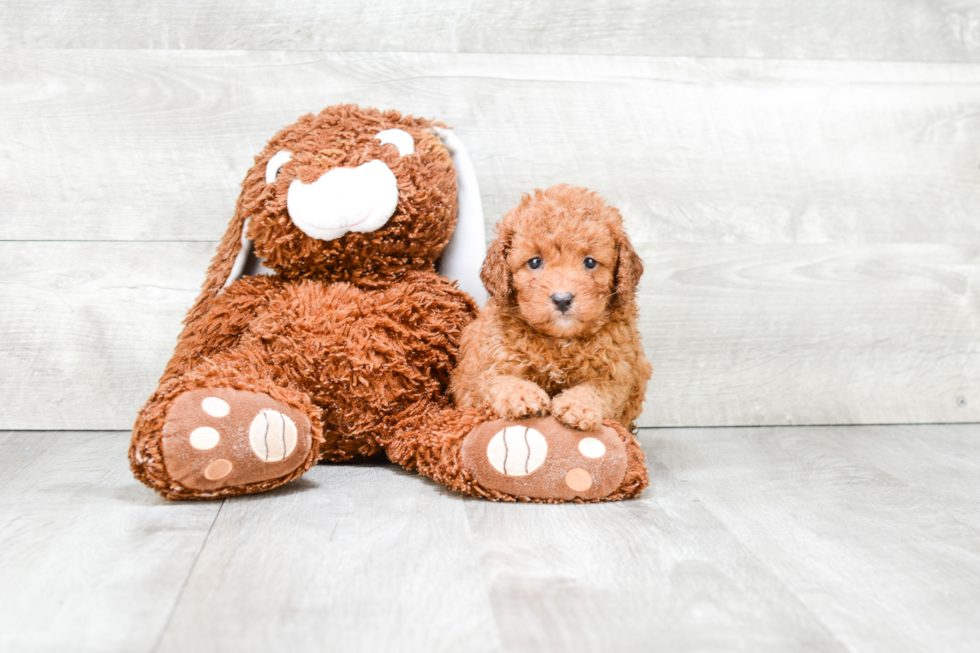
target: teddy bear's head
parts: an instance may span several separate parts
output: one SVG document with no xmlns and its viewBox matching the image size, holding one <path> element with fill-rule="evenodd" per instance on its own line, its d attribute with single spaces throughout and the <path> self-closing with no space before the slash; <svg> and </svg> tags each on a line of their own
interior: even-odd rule
<svg viewBox="0 0 980 653">
<path fill-rule="evenodd" d="M 235 218 L 247 223 L 246 236 L 254 242 L 254 254 L 264 260 L 264 265 L 285 278 L 311 277 L 358 282 L 395 276 L 405 270 L 431 269 L 451 236 L 457 216 L 457 186 L 452 157 L 429 121 L 352 105 L 338 105 L 304 117 L 279 132 L 262 151 L 244 182 Z"/>
</svg>

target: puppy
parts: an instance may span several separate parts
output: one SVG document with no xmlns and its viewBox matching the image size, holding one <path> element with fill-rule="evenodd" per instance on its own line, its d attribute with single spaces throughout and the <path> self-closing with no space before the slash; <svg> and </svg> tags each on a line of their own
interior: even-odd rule
<svg viewBox="0 0 980 653">
<path fill-rule="evenodd" d="M 645 357 L 637 328 L 637 310 L 633 294 L 644 267 L 623 231 L 621 214 L 590 190 L 560 184 L 528 195 L 497 224 L 497 236 L 488 251 L 480 275 L 491 297 L 477 319 L 462 334 L 459 363 L 451 378 L 450 390 L 458 407 L 492 407 L 500 417 L 509 419 L 549 414 L 568 427 L 584 431 L 596 430 L 604 420 L 614 420 L 632 430 L 639 414 L 652 367 Z"/>
</svg>

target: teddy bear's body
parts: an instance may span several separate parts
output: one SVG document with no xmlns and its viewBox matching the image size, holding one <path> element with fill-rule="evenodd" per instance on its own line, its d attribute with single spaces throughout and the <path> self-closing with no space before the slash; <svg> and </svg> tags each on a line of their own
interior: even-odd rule
<svg viewBox="0 0 980 653">
<path fill-rule="evenodd" d="M 273 137 L 246 178 L 235 217 L 224 238 L 158 388 L 144 408 L 136 424 L 130 458 L 136 476 L 169 498 L 204 498 L 262 491 L 296 478 L 318 460 L 337 461 L 379 454 L 404 420 L 449 406 L 447 388 L 462 330 L 477 314 L 473 299 L 435 271 L 436 260 L 448 242 L 456 220 L 456 179 L 452 158 L 430 122 L 348 105 L 306 117 Z M 235 267 L 252 246 L 272 274 L 236 277 Z M 374 228 L 359 230 L 366 220 Z"/>
<path fill-rule="evenodd" d="M 213 302 L 203 344 L 196 355 L 188 357 L 185 371 L 205 375 L 221 369 L 236 369 L 244 379 L 267 378 L 277 384 L 302 390 L 318 410 L 323 439 L 319 446 L 321 461 L 341 461 L 380 454 L 385 436 L 397 427 L 400 414 L 421 402 L 445 406 L 449 371 L 454 364 L 462 329 L 474 318 L 470 300 L 445 278 L 433 272 L 410 272 L 397 282 L 370 287 L 312 279 L 291 281 L 272 276 L 250 276 L 232 283 Z"/>
</svg>

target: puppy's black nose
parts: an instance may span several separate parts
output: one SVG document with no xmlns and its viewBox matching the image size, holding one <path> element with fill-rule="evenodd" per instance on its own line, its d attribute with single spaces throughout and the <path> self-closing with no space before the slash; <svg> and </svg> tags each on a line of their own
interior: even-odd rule
<svg viewBox="0 0 980 653">
<path fill-rule="evenodd" d="M 551 299 L 554 304 L 562 313 L 566 312 L 573 302 L 574 295 L 570 293 L 563 294 L 555 294 L 551 295 Z"/>
</svg>

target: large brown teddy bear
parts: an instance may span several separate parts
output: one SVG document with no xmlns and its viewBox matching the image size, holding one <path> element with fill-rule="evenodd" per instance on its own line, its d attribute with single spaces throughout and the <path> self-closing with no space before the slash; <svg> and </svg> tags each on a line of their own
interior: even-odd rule
<svg viewBox="0 0 980 653">
<path fill-rule="evenodd" d="M 476 303 L 433 267 L 449 240 L 457 217 L 457 180 L 452 157 L 430 121 L 348 105 L 329 108 L 283 129 L 269 142 L 246 177 L 234 217 L 222 241 L 157 389 L 140 413 L 134 429 L 129 461 L 136 477 L 168 498 L 208 498 L 266 491 L 294 479 L 319 460 L 338 461 L 377 455 L 404 416 L 446 405 L 446 389 L 463 328 L 476 314 Z"/>
<path fill-rule="evenodd" d="M 448 391 L 464 328 L 476 318 L 477 305 L 465 290 L 483 299 L 477 277 L 481 255 L 466 251 L 447 262 L 461 232 L 483 244 L 482 221 L 462 220 L 463 209 L 479 204 L 472 177 L 456 176 L 461 158 L 468 163 L 455 138 L 440 123 L 343 104 L 303 118 L 277 134 L 257 157 L 243 184 L 235 215 L 210 266 L 201 294 L 189 312 L 173 356 L 135 424 L 129 458 L 135 477 L 169 499 L 214 498 L 267 491 L 297 478 L 319 461 L 342 461 L 382 454 L 461 493 L 508 500 L 605 500 L 635 495 L 646 483 L 639 447 L 620 426 L 614 434 L 615 452 L 595 463 L 615 471 L 613 486 L 576 492 L 524 491 L 517 477 L 498 474 L 483 461 L 467 461 L 463 443 L 479 441 L 478 450 L 497 428 L 523 424 L 501 421 L 491 407 L 460 409 L 453 407 Z M 436 272 L 443 271 L 456 266 L 458 285 Z M 567 428 L 548 424 L 538 427 L 546 434 Z"/>
</svg>

